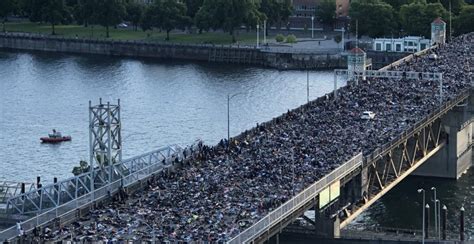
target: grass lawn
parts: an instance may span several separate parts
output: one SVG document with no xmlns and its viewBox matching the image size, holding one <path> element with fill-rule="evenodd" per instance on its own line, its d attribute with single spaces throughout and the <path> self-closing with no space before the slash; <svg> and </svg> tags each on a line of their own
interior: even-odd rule
<svg viewBox="0 0 474 244">
<path fill-rule="evenodd" d="M 232 40 L 231 36 L 227 33 L 219 32 L 205 32 L 201 34 L 189 34 L 179 31 L 175 31 L 170 34 L 170 42 L 181 43 L 203 43 L 226 44 L 230 44 Z M 75 37 L 76 35 L 80 38 L 97 38 L 101 39 L 106 37 L 105 27 L 100 26 L 96 26 L 85 28 L 84 26 L 76 25 L 59 25 L 54 27 L 58 36 Z M 166 36 L 166 32 L 160 32 L 156 30 L 152 31 L 135 31 L 130 28 L 124 29 L 116 29 L 112 27 L 109 28 L 110 34 L 110 39 L 125 40 L 139 40 L 164 41 Z M 51 34 L 51 26 L 47 24 L 40 24 L 28 22 L 22 22 L 20 23 L 6 23 L 6 30 L 9 32 L 23 32 L 32 33 Z M 246 32 L 245 30 L 241 30 L 236 36 L 237 42 L 244 44 L 254 44 L 256 41 L 256 34 L 253 32 Z"/>
</svg>

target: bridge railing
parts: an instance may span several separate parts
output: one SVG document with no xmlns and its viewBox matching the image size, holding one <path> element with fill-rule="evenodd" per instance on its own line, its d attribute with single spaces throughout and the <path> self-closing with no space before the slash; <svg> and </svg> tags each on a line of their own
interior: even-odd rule
<svg viewBox="0 0 474 244">
<path fill-rule="evenodd" d="M 34 228 L 49 223 L 56 218 L 60 218 L 62 222 L 68 221 L 77 217 L 77 210 L 90 204 L 108 197 L 112 194 L 119 190 L 120 187 L 127 187 L 133 184 L 139 180 L 141 180 L 165 168 L 171 167 L 172 165 L 170 161 L 172 156 L 174 155 L 179 158 L 183 157 L 183 151 L 180 147 L 176 146 L 174 147 L 167 147 L 126 160 L 123 162 L 126 164 L 134 165 L 135 169 L 122 178 L 118 179 L 111 183 L 80 196 L 58 206 L 50 209 L 42 213 L 37 212 L 36 216 L 20 223 L 21 226 L 24 231 L 30 231 Z M 15 226 L 0 232 L 0 240 L 8 240 L 13 238 L 19 234 L 16 226 Z M 167 156 L 164 161 L 168 161 L 163 164 L 163 158 L 155 156 L 160 155 Z M 139 168 L 137 161 L 140 162 L 143 167 Z M 21 199 L 22 195 L 21 195 L 15 198 Z M 52 184 L 52 187 L 56 186 L 58 184 Z M 151 162 L 148 164 L 144 162 Z M 34 193 L 38 194 L 36 190 Z M 43 194 L 41 192 L 40 198 Z M 153 158 L 156 160 L 151 160 Z"/>
<path fill-rule="evenodd" d="M 127 185 L 142 178 L 141 170 L 155 164 L 164 166 L 171 163 L 174 157 L 178 157 L 182 150 L 179 146 L 175 146 L 166 147 L 125 160 L 103 168 L 98 167 L 91 172 L 86 172 L 76 176 L 39 188 L 35 188 L 23 194 L 19 194 L 13 197 L 8 198 L 6 205 L 6 214 L 35 214 L 61 205 L 90 193 L 94 190 L 91 183 L 94 182 L 94 188 L 100 188 L 109 184 L 103 177 L 104 173 L 109 171 L 111 166 L 114 173 L 113 180 L 122 179 L 123 185 Z"/>
<path fill-rule="evenodd" d="M 0 203 L 2 203 L 6 202 L 8 198 L 21 194 L 21 189 L 22 183 L 9 181 L 0 181 Z M 28 183 L 26 184 L 25 185 L 25 191 L 30 191 L 36 188 L 34 183 Z"/>
<path fill-rule="evenodd" d="M 234 244 L 243 243 L 254 239 L 267 230 L 278 223 L 308 202 L 312 200 L 318 194 L 329 186 L 335 181 L 340 179 L 361 165 L 363 160 L 362 153 L 360 153 L 334 170 L 332 172 L 316 182 L 289 200 L 279 207 L 268 214 L 256 223 L 229 241 L 228 244 Z"/>
</svg>

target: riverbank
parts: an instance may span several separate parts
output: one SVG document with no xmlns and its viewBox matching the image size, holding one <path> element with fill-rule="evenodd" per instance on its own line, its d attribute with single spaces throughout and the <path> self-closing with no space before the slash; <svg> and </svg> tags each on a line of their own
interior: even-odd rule
<svg viewBox="0 0 474 244">
<path fill-rule="evenodd" d="M 266 46 L 259 48 L 253 46 L 231 45 L 199 44 L 158 43 L 154 42 L 138 41 L 93 39 L 51 36 L 35 34 L 13 33 L 0 33 L 0 48 L 6 49 L 31 50 L 49 52 L 90 54 L 131 57 L 184 60 L 252 65 L 279 69 L 283 70 L 294 69 L 318 69 L 323 70 L 347 67 L 345 57 L 337 52 L 332 51 L 316 52 L 280 52 L 279 50 Z"/>
<path fill-rule="evenodd" d="M 98 39 L 121 40 L 130 40 L 154 42 L 164 41 L 166 37 L 166 33 L 158 30 L 150 30 L 144 31 L 140 29 L 134 31 L 133 27 L 121 28 L 110 28 L 110 37 L 106 39 L 106 34 L 105 27 L 98 25 L 89 25 L 87 28 L 82 25 L 57 25 L 55 27 L 56 37 Z M 232 44 L 232 37 L 227 33 L 218 31 L 212 32 L 204 32 L 200 34 L 198 32 L 192 33 L 180 31 L 172 31 L 170 34 L 170 42 L 174 43 L 193 44 L 205 43 L 222 44 Z M 6 32 L 51 35 L 51 25 L 43 23 L 21 22 L 6 22 Z M 252 32 L 240 31 L 236 36 L 236 40 L 240 43 L 245 44 L 256 43 L 256 35 Z M 274 35 L 271 35 L 267 38 L 274 39 Z"/>
</svg>

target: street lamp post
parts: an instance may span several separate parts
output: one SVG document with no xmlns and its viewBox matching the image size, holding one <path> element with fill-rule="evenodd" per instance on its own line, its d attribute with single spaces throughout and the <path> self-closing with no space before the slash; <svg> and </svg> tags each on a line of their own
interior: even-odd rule
<svg viewBox="0 0 474 244">
<path fill-rule="evenodd" d="M 307 103 L 309 103 L 309 70 L 307 70 Z"/>
<path fill-rule="evenodd" d="M 436 189 L 437 188 L 433 187 L 431 189 L 434 193 L 434 214 L 435 230 L 435 234 L 438 234 L 439 237 L 438 220 L 439 217 L 438 212 L 437 203 L 439 202 L 437 198 L 436 197 Z"/>
<path fill-rule="evenodd" d="M 423 213 L 422 216 L 422 244 L 426 243 L 425 242 L 425 190 L 421 188 L 417 190 L 419 194 L 420 193 L 424 194 L 423 195 L 423 199 L 422 212 Z"/>
<path fill-rule="evenodd" d="M 237 93 L 232 95 L 228 94 L 227 99 L 227 142 L 230 143 L 230 103 L 231 99 L 238 95 L 242 94 L 241 93 Z"/>
<path fill-rule="evenodd" d="M 267 42 L 267 38 L 266 40 L 267 34 L 267 20 L 264 20 L 264 28 L 263 26 L 264 30 L 264 44 L 268 43 Z"/>
<path fill-rule="evenodd" d="M 345 48 L 344 39 L 345 33 L 345 29 L 343 25 L 342 29 L 341 33 L 342 31 L 342 50 L 344 53 Z"/>
<path fill-rule="evenodd" d="M 256 27 L 257 29 L 257 48 L 259 48 L 259 30 L 260 26 L 258 23 Z"/>
<path fill-rule="evenodd" d="M 312 39 L 314 39 L 314 21 L 315 17 L 313 16 L 311 17 L 312 23 L 312 29 L 311 27 L 312 35 Z"/>
<path fill-rule="evenodd" d="M 438 218 L 437 217 L 438 225 L 437 223 L 438 229 L 438 240 L 442 239 L 441 238 L 441 207 L 439 199 L 437 199 L 436 204 L 437 204 Z M 435 206 L 436 208 L 436 205 Z"/>
</svg>

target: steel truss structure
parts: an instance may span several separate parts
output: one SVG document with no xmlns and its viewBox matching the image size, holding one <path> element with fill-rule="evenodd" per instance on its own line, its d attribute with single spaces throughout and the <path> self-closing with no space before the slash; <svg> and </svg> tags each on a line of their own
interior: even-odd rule
<svg viewBox="0 0 474 244">
<path fill-rule="evenodd" d="M 437 81 L 439 85 L 439 100 L 441 105 L 443 98 L 443 82 L 442 84 L 443 77 L 442 73 L 420 72 L 397 71 L 381 70 L 374 70 L 354 71 L 350 71 L 346 69 L 334 69 L 334 97 L 337 101 L 337 87 L 338 77 L 343 77 L 347 79 L 350 77 L 356 77 L 355 81 L 358 86 L 358 79 L 367 77 L 372 78 L 383 78 L 401 80 L 399 79 L 418 80 L 422 80 Z"/>
<path fill-rule="evenodd" d="M 465 91 L 455 99 L 448 102 L 433 112 L 424 119 L 408 129 L 392 141 L 375 150 L 372 154 L 366 156 L 362 168 L 362 174 L 367 176 L 367 183 L 364 189 L 363 197 L 362 201 L 354 205 L 352 210 L 341 222 L 341 229 L 347 225 L 361 213 L 421 165 L 443 147 L 446 139 L 446 133 L 440 119 L 455 106 L 463 102 L 469 97 L 470 91 Z"/>
<path fill-rule="evenodd" d="M 114 181 L 121 174 L 122 168 L 109 167 L 122 161 L 121 121 L 120 120 L 120 99 L 116 105 L 108 103 L 103 105 L 101 98 L 98 105 L 92 106 L 92 102 L 89 100 L 89 129 L 90 151 L 90 158 L 91 170 L 97 166 L 100 170 L 97 175 L 93 175 L 94 180 L 89 182 L 92 190 L 97 187 L 100 187 Z"/>
</svg>

